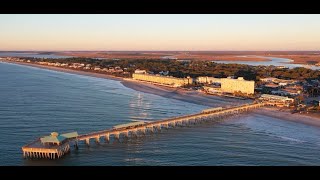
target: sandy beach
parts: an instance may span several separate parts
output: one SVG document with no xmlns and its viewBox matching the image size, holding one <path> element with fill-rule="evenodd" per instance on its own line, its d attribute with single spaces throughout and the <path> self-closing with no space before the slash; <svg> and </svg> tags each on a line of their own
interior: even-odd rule
<svg viewBox="0 0 320 180">
<path fill-rule="evenodd" d="M 297 113 L 293 114 L 287 110 L 280 110 L 276 108 L 268 107 L 265 107 L 261 108 L 256 110 L 255 109 L 253 113 L 262 115 L 266 116 L 280 119 L 290 121 L 301 123 L 309 125 L 316 126 L 320 127 L 320 118 L 315 116 L 311 116 L 304 114 L 299 114 Z"/>
<path fill-rule="evenodd" d="M 41 68 L 64 72 L 69 73 L 78 74 L 120 81 L 124 86 L 138 91 L 158 95 L 166 98 L 170 98 L 187 102 L 195 104 L 207 106 L 212 107 L 228 107 L 252 102 L 252 100 L 243 100 L 225 97 L 215 96 L 209 95 L 196 91 L 181 89 L 173 88 L 146 83 L 133 80 L 125 79 L 104 74 L 68 69 L 35 64 L 16 62 L 8 62 L 12 63 L 24 65 Z M 292 114 L 287 110 L 281 110 L 274 108 L 265 107 L 254 111 L 253 113 L 259 114 L 280 119 L 306 124 L 320 127 L 320 118 L 315 115 L 296 114 Z"/>
<path fill-rule="evenodd" d="M 73 69 L 69 69 L 60 67 L 49 66 L 37 64 L 29 63 L 20 62 L 4 61 L 4 62 L 8 63 L 24 65 L 29 66 L 46 69 L 63 72 L 75 74 L 85 75 L 95 77 L 110 79 L 115 80 L 122 80 L 122 78 L 121 77 L 117 77 L 110 75 L 98 73 L 92 72 L 82 71 Z"/>
<path fill-rule="evenodd" d="M 214 96 L 205 94 L 197 91 L 195 91 L 166 87 L 162 86 L 158 86 L 151 84 L 143 82 L 128 80 L 121 81 L 123 82 L 121 83 L 125 86 L 132 89 L 143 92 L 158 95 L 163 97 L 175 99 L 187 102 L 206 106 L 213 107 L 220 107 L 218 106 L 226 107 L 243 104 L 252 102 L 252 100 L 242 100 L 231 98 Z"/>
</svg>

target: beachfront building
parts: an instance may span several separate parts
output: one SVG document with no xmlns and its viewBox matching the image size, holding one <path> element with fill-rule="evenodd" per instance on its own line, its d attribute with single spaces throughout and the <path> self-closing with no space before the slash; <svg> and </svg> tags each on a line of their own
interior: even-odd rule
<svg viewBox="0 0 320 180">
<path fill-rule="evenodd" d="M 136 69 L 134 73 L 139 74 L 147 74 L 146 70 L 144 70 Z"/>
<path fill-rule="evenodd" d="M 182 62 L 187 63 L 191 62 L 191 60 L 185 59 L 181 59 L 179 60 L 175 60 L 178 62 Z"/>
<path fill-rule="evenodd" d="M 292 88 L 285 88 L 283 89 L 271 91 L 271 94 L 274 94 L 284 96 L 296 96 L 302 93 L 300 92 L 302 91 Z"/>
<path fill-rule="evenodd" d="M 124 70 L 120 68 L 122 67 L 117 66 L 113 69 L 115 69 L 115 72 L 120 73 L 124 72 L 122 71 Z"/>
<path fill-rule="evenodd" d="M 243 77 L 238 77 L 238 79 L 233 79 L 232 77 L 224 78 L 217 78 L 204 76 L 200 76 L 195 80 L 199 83 L 210 84 L 220 84 L 221 86 L 220 90 L 216 87 L 214 87 L 214 91 L 216 92 L 227 93 L 233 93 L 240 92 L 248 95 L 250 94 L 254 94 L 254 90 L 255 82 L 253 81 L 248 81 L 243 79 Z"/>
<path fill-rule="evenodd" d="M 159 74 L 165 76 L 169 75 L 169 71 L 160 71 Z"/>
<path fill-rule="evenodd" d="M 73 68 L 77 68 L 75 69 L 79 68 L 82 68 L 86 65 L 79 63 L 73 63 L 68 67 Z"/>
<path fill-rule="evenodd" d="M 274 105 L 282 107 L 283 106 L 287 106 L 287 107 L 294 102 L 294 99 L 293 98 L 289 98 L 284 96 L 273 95 L 267 94 L 262 94 L 258 100 L 265 102 L 268 102 L 273 104 Z"/>
<path fill-rule="evenodd" d="M 93 70 L 98 71 L 103 70 L 99 67 L 101 66 L 95 66 Z"/>
<path fill-rule="evenodd" d="M 188 77 L 189 78 L 178 78 L 166 76 L 155 75 L 149 74 L 133 73 L 132 75 L 133 79 L 137 80 L 150 82 L 152 83 L 164 85 L 174 87 L 180 87 L 186 85 L 192 84 L 192 78 Z"/>
<path fill-rule="evenodd" d="M 84 68 L 82 69 L 89 70 L 90 70 L 92 66 L 91 64 L 86 64 Z"/>
<path fill-rule="evenodd" d="M 260 81 L 265 82 L 273 82 L 277 80 L 277 78 L 269 77 L 265 78 L 261 78 Z"/>
<path fill-rule="evenodd" d="M 246 94 L 254 94 L 254 90 L 255 82 L 253 81 L 248 81 L 243 79 L 243 77 L 238 77 L 238 79 L 226 78 L 221 78 L 221 91 L 231 93 L 240 92 Z"/>
<path fill-rule="evenodd" d="M 268 83 L 263 86 L 267 88 L 271 88 L 275 89 L 279 88 L 279 85 L 274 83 Z"/>
<path fill-rule="evenodd" d="M 288 80 L 275 78 L 271 77 L 266 77 L 268 78 L 261 78 L 260 81 L 268 83 L 272 83 L 271 82 L 281 85 L 279 86 L 284 86 L 292 84 L 295 84 L 299 81 L 295 80 Z"/>
<path fill-rule="evenodd" d="M 217 78 L 205 76 L 199 76 L 198 78 L 197 76 L 196 82 L 201 83 L 208 84 L 219 83 L 220 85 L 221 81 L 221 78 Z"/>
<path fill-rule="evenodd" d="M 37 63 L 43 65 L 48 65 L 48 62 L 44 62 L 40 61 L 40 62 Z"/>
</svg>

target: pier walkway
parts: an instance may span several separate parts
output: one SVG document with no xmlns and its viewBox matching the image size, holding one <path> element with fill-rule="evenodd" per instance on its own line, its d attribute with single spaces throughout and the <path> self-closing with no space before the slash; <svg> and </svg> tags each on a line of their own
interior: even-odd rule
<svg viewBox="0 0 320 180">
<path fill-rule="evenodd" d="M 169 127 L 182 126 L 193 124 L 196 124 L 203 121 L 212 121 L 223 118 L 223 117 L 236 114 L 247 111 L 251 109 L 255 109 L 267 105 L 271 105 L 268 103 L 255 103 L 251 104 L 246 104 L 238 106 L 227 108 L 222 108 L 221 110 L 209 112 L 205 111 L 199 113 L 181 116 L 160 120 L 150 122 L 146 122 L 136 125 L 132 126 L 128 126 L 117 128 L 113 128 L 81 135 L 68 139 L 63 144 L 54 146 L 48 147 L 42 144 L 39 139 L 27 145 L 22 147 L 24 157 L 35 158 L 48 158 L 53 159 L 62 157 L 66 153 L 70 151 L 70 144 L 72 144 L 78 149 L 78 141 L 84 141 L 89 147 L 90 143 L 90 139 L 94 139 L 96 143 L 100 143 L 101 138 L 106 142 L 110 142 L 111 137 L 115 140 L 120 140 L 121 137 L 129 138 L 130 137 L 136 137 L 140 134 L 145 135 L 148 133 L 154 133 L 164 128 L 168 129 Z"/>
</svg>

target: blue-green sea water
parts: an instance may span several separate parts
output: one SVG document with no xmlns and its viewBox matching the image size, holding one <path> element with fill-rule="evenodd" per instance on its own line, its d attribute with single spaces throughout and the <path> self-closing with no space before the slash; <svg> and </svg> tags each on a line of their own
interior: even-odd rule
<svg viewBox="0 0 320 180">
<path fill-rule="evenodd" d="M 126 142 L 113 142 L 106 144 L 102 141 L 100 145 L 92 142 L 90 148 L 81 143 L 78 151 L 72 149 L 70 154 L 58 160 L 23 160 L 21 147 L 39 137 L 54 131 L 63 133 L 72 131 L 76 131 L 80 134 L 110 128 L 114 125 L 130 122 L 134 120 L 147 120 L 151 121 L 176 116 L 198 112 L 208 107 L 136 91 L 124 86 L 118 81 L 61 72 L 14 64 L 0 63 L 0 165 L 66 165 L 77 166 L 88 165 L 92 166 L 109 165 L 113 166 L 166 165 L 203 165 L 207 166 L 216 165 L 320 165 L 319 151 L 320 147 L 320 128 L 312 126 L 250 113 L 227 118 L 220 122 L 205 123 L 194 126 L 164 130 L 160 133 L 132 139 Z"/>
</svg>

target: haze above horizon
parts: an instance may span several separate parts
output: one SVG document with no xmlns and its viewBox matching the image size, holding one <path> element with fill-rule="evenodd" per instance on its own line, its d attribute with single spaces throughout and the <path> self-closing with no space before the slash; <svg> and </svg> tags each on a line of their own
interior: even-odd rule
<svg viewBox="0 0 320 180">
<path fill-rule="evenodd" d="M 213 15 L 167 15 L 93 15 L 89 14 L 77 15 L 45 15 L 41 14 L 35 15 L 20 14 L 18 15 L 0 15 L 0 22 L 1 26 L 0 35 L 0 51 L 314 51 L 319 50 L 320 38 L 320 15 L 261 15 L 257 14 L 237 15 Z"/>
</svg>

